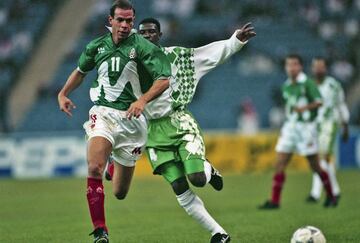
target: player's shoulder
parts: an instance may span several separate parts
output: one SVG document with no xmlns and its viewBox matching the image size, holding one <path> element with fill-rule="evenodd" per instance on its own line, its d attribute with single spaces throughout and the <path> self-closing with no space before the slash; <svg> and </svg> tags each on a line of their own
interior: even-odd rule
<svg viewBox="0 0 360 243">
<path fill-rule="evenodd" d="M 87 44 L 86 48 L 92 50 L 97 50 L 99 46 L 103 45 L 106 42 L 111 41 L 111 36 L 108 32 L 107 34 L 105 34 L 99 37 L 92 40 Z"/>
<path fill-rule="evenodd" d="M 336 88 L 341 87 L 341 83 L 333 77 L 331 76 L 326 76 L 325 81 L 326 79 L 326 82 L 331 86 L 336 87 L 338 87 Z"/>
</svg>

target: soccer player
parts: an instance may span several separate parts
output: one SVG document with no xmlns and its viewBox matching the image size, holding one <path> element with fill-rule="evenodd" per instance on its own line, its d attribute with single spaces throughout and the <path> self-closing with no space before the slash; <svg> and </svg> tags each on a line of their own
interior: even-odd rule
<svg viewBox="0 0 360 243">
<path fill-rule="evenodd" d="M 169 87 L 169 78 L 171 74 L 171 65 L 161 49 L 151 43 L 138 34 L 130 33 L 135 19 L 133 6 L 126 0 L 119 0 L 114 2 L 110 10 L 109 21 L 113 31 L 90 42 L 80 57 L 77 69 L 74 70 L 58 95 L 58 101 L 61 110 L 70 116 L 75 106 L 68 97 L 70 93 L 80 85 L 88 72 L 96 68 L 98 75 L 90 90 L 90 96 L 94 105 L 89 112 L 89 120 L 84 125 L 88 139 L 87 160 L 88 164 L 87 197 L 91 218 L 94 228 L 93 234 L 95 243 L 108 242 L 108 230 L 105 222 L 104 203 L 104 190 L 102 180 L 103 172 L 108 158 L 112 152 L 115 163 L 112 183 L 114 195 L 119 199 L 124 199 L 129 189 L 134 170 L 135 162 L 139 157 L 146 143 L 147 135 L 147 122 L 142 114 L 145 105 Z"/>
<path fill-rule="evenodd" d="M 340 188 L 335 175 L 335 163 L 331 162 L 334 144 L 339 125 L 342 125 L 342 140 L 346 142 L 348 138 L 348 132 L 349 112 L 344 99 L 344 92 L 340 83 L 330 76 L 327 76 L 327 69 L 326 60 L 320 56 L 312 60 L 312 72 L 317 85 L 323 99 L 323 104 L 320 108 L 318 117 L 317 117 L 319 133 L 319 147 L 321 159 L 320 164 L 324 170 L 328 172 L 334 195 L 339 199 L 340 195 Z M 313 176 L 312 187 L 309 197 L 307 199 L 308 202 L 317 202 L 321 195 L 322 186 L 321 181 L 318 175 L 314 174 Z"/>
<path fill-rule="evenodd" d="M 322 101 L 321 96 L 314 82 L 307 77 L 303 71 L 303 64 L 302 59 L 299 55 L 293 54 L 287 56 L 285 60 L 285 68 L 288 78 L 282 88 L 282 93 L 286 103 L 286 120 L 281 130 L 281 133 L 276 146 L 277 157 L 276 170 L 273 180 L 271 200 L 266 201 L 263 205 L 259 206 L 260 209 L 279 209 L 281 192 L 285 179 L 285 170 L 294 152 L 306 157 L 313 171 L 319 174 L 327 193 L 327 197 L 324 206 L 336 206 L 337 200 L 333 195 L 331 186 L 329 180 L 328 174 L 322 170 L 319 164 L 318 149 L 317 127 L 316 120 L 318 108 L 322 105 Z"/>
<path fill-rule="evenodd" d="M 230 237 L 227 233 L 211 216 L 207 211 L 202 201 L 190 188 L 187 180 L 196 187 L 202 187 L 209 183 L 217 190 L 221 190 L 223 186 L 222 178 L 218 171 L 205 159 L 205 149 L 204 140 L 198 124 L 186 107 L 192 100 L 198 83 L 202 76 L 221 64 L 241 49 L 246 42 L 255 35 L 254 29 L 249 22 L 234 33 L 230 39 L 216 42 L 198 48 L 170 47 L 161 47 L 171 63 L 173 78 L 171 82 L 171 88 L 166 91 L 154 102 L 150 102 L 145 109 L 145 113 L 149 121 L 147 149 L 148 157 L 155 174 L 160 174 L 170 183 L 180 205 L 187 213 L 212 234 L 211 242 L 230 242 Z M 139 33 L 146 39 L 159 46 L 159 41 L 162 35 L 159 20 L 148 18 L 141 21 L 139 27 Z M 107 178 L 111 178 L 111 172 Z"/>
</svg>

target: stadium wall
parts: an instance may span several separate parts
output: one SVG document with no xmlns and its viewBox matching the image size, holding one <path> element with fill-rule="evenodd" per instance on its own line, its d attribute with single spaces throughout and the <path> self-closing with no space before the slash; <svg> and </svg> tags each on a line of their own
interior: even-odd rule
<svg viewBox="0 0 360 243">
<path fill-rule="evenodd" d="M 74 132 L 50 133 L 19 133 L 0 137 L 0 177 L 29 178 L 44 178 L 60 176 L 77 176 L 81 177 L 86 176 L 87 172 L 86 159 L 86 145 L 84 134 L 80 131 Z M 215 166 L 223 172 L 237 173 L 254 172 L 260 172 L 272 169 L 276 158 L 276 154 L 274 150 L 277 138 L 277 134 L 272 132 L 263 132 L 253 136 L 246 136 L 234 133 L 206 133 L 205 138 L 207 150 L 207 157 Z M 351 135 L 348 143 L 337 143 L 337 160 L 340 168 L 360 168 L 360 131 L 353 131 Z M 144 155 L 137 163 L 136 174 L 138 176 L 151 175 L 151 168 Z M 308 170 L 308 166 L 305 160 L 299 156 L 295 156 L 290 166 L 291 169 L 304 171 Z"/>
</svg>

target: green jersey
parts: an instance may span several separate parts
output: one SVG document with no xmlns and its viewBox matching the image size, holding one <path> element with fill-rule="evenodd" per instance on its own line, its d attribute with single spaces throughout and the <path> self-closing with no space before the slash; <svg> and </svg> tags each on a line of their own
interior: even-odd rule
<svg viewBox="0 0 360 243">
<path fill-rule="evenodd" d="M 83 73 L 89 72 L 96 67 L 97 73 L 97 79 L 93 81 L 90 91 L 90 97 L 93 103 L 97 105 L 106 106 L 120 110 L 127 110 L 131 103 L 133 102 L 149 89 L 154 81 L 160 79 L 168 79 L 171 75 L 171 65 L 161 49 L 151 43 L 138 34 L 133 33 L 126 39 L 122 41 L 117 45 L 114 44 L 111 33 L 108 33 L 90 42 L 81 56 L 78 63 L 78 70 Z"/>
<path fill-rule="evenodd" d="M 318 86 L 320 92 L 323 99 L 323 105 L 319 109 L 319 114 L 317 120 L 320 122 L 326 121 L 330 121 L 336 123 L 342 123 L 340 122 L 349 123 L 349 111 L 345 102 L 344 92 L 342 88 L 340 83 L 333 78 L 328 75 Z"/>
<path fill-rule="evenodd" d="M 232 37 L 226 40 L 218 41 L 209 44 L 198 48 L 172 47 L 166 47 L 162 49 L 171 64 L 172 74 L 172 78 L 170 81 L 170 88 L 152 102 L 149 103 L 145 109 L 145 114 L 148 119 L 158 119 L 169 115 L 176 110 L 184 110 L 192 100 L 196 90 L 196 88 L 201 78 L 210 71 L 221 64 L 242 48 L 246 44 L 238 40 L 236 36 L 237 32 L 235 32 Z"/>
<path fill-rule="evenodd" d="M 304 73 L 300 73 L 297 78 L 296 83 L 293 83 L 289 80 L 286 81 L 282 88 L 283 99 L 284 98 L 286 102 L 286 115 L 287 121 L 294 122 L 298 121 L 305 122 L 310 122 L 315 120 L 317 116 L 317 109 L 307 110 L 301 113 L 295 112 L 294 108 L 298 107 L 302 107 L 307 105 L 310 103 L 317 101 L 322 101 L 320 93 L 316 85 L 313 81 L 308 79 Z"/>
</svg>

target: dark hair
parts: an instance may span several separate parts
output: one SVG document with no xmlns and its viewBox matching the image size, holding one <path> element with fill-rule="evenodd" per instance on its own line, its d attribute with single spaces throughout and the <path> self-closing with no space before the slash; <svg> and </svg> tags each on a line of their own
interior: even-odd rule
<svg viewBox="0 0 360 243">
<path fill-rule="evenodd" d="M 313 59 L 313 61 L 316 60 L 322 61 L 326 64 L 324 65 L 328 65 L 328 61 L 325 57 L 321 56 L 315 56 Z"/>
<path fill-rule="evenodd" d="M 161 32 L 161 27 L 160 23 L 157 19 L 149 17 L 150 18 L 146 18 L 142 20 L 139 24 L 139 27 L 141 24 L 150 23 L 155 24 L 157 27 L 159 32 Z"/>
<path fill-rule="evenodd" d="M 110 16 L 113 17 L 114 17 L 116 7 L 117 8 L 118 8 L 126 10 L 133 10 L 134 16 L 135 14 L 135 10 L 133 6 L 130 1 L 126 0 L 117 0 L 115 1 L 114 1 L 110 9 Z"/>
<path fill-rule="evenodd" d="M 301 65 L 303 65 L 303 61 L 302 57 L 298 54 L 289 54 L 285 57 L 285 61 L 287 59 L 297 59 Z"/>
</svg>

